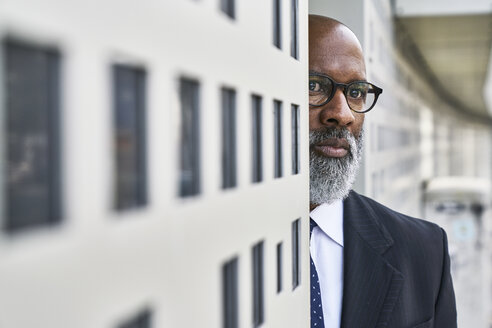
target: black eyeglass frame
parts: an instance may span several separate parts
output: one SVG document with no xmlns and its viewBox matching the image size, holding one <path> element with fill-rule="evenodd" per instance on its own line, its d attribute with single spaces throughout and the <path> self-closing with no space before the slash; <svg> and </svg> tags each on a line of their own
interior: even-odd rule
<svg viewBox="0 0 492 328">
<path fill-rule="evenodd" d="M 321 77 L 326 78 L 332 82 L 333 86 L 331 93 L 323 103 L 316 105 L 309 104 L 310 107 L 319 107 L 323 106 L 332 100 L 338 88 L 342 88 L 343 93 L 345 97 L 347 104 L 351 110 L 357 113 L 366 113 L 372 109 L 375 105 L 380 95 L 384 90 L 371 83 L 364 80 L 353 81 L 349 83 L 345 84 L 346 83 L 340 83 L 336 81 L 332 78 L 326 75 L 318 73 L 309 73 L 309 79 L 312 76 L 317 76 Z M 373 88 L 375 96 L 373 103 L 369 109 L 362 111 L 353 110 L 347 98 L 347 91 L 350 86 L 357 83 L 362 83 L 360 82 L 370 84 Z"/>
</svg>

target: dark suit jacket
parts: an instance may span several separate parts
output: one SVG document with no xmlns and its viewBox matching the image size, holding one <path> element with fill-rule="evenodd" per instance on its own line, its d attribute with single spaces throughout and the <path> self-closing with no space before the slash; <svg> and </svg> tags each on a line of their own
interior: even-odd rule
<svg viewBox="0 0 492 328">
<path fill-rule="evenodd" d="M 447 246 L 447 238 L 445 232 L 435 224 L 398 213 L 370 199 L 352 191 L 344 203 L 344 289 L 343 294 L 341 328 L 371 328 L 375 327 L 402 328 L 453 328 L 457 327 L 455 299 L 450 272 L 450 263 Z"/>
</svg>

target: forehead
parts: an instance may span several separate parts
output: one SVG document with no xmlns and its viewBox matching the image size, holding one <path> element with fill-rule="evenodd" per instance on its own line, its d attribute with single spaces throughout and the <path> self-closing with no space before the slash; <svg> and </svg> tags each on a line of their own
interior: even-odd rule
<svg viewBox="0 0 492 328">
<path fill-rule="evenodd" d="M 316 72 L 328 75 L 340 82 L 348 82 L 356 80 L 366 80 L 364 59 L 360 45 L 354 34 L 346 26 L 340 25 L 339 26 L 327 29 L 319 26 L 310 26 L 309 49 L 309 68 L 310 72 Z"/>
</svg>

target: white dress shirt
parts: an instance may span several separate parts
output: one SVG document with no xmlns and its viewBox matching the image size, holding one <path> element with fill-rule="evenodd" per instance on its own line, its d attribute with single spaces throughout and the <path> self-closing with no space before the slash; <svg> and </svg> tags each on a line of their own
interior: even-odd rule
<svg viewBox="0 0 492 328">
<path fill-rule="evenodd" d="M 344 243 L 343 228 L 343 202 L 340 200 L 330 204 L 323 203 L 310 212 L 310 217 L 319 225 L 313 229 L 310 242 L 310 252 L 317 271 L 320 285 L 324 322 L 325 328 L 339 328 L 341 319 L 342 298 L 343 292 L 343 247 Z"/>
</svg>

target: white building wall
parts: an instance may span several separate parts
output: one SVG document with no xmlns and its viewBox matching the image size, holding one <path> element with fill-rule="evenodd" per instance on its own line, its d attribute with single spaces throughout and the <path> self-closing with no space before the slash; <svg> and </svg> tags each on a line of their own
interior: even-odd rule
<svg viewBox="0 0 492 328">
<path fill-rule="evenodd" d="M 272 45 L 272 1 L 236 1 L 236 20 L 232 20 L 219 10 L 219 1 L 85 1 L 77 3 L 57 0 L 8 0 L 0 2 L 0 38 L 11 37 L 31 43 L 54 46 L 60 50 L 62 67 L 62 115 L 63 221 L 56 228 L 43 228 L 12 236 L 5 232 L 0 234 L 0 327 L 112 327 L 144 308 L 151 309 L 153 327 L 222 327 L 222 264 L 237 255 L 239 262 L 239 327 L 252 326 L 252 289 L 251 246 L 264 240 L 265 300 L 265 327 L 309 327 L 308 202 L 308 145 L 307 95 L 307 1 L 299 0 L 299 61 L 290 56 L 290 1 L 282 0 L 282 51 Z M 122 212 L 113 211 L 112 85 L 110 68 L 113 63 L 126 63 L 145 68 L 147 75 L 147 103 L 148 205 L 141 209 Z M 177 195 L 180 116 L 178 81 L 181 76 L 196 78 L 200 82 L 201 158 L 202 191 L 198 197 L 181 200 Z M 221 190 L 220 144 L 220 90 L 222 86 L 234 87 L 237 93 L 237 138 L 238 188 Z M 263 183 L 251 183 L 251 93 L 263 96 Z M 273 98 L 283 101 L 282 128 L 284 177 L 273 178 Z M 301 174 L 291 174 L 291 104 L 300 105 Z M 292 290 L 291 224 L 301 217 L 301 285 Z M 283 242 L 283 291 L 276 293 L 276 244 Z"/>
</svg>

